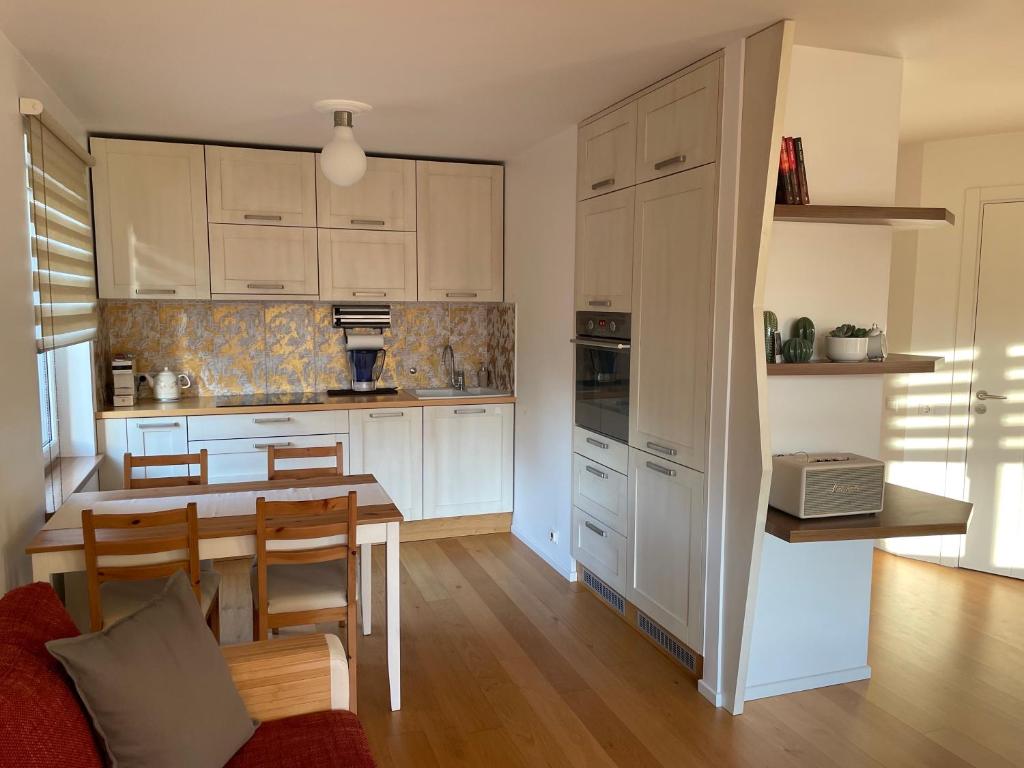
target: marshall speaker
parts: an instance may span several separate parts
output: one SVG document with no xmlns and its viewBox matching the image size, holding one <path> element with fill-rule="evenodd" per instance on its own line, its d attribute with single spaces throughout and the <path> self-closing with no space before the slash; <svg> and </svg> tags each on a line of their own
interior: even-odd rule
<svg viewBox="0 0 1024 768">
<path fill-rule="evenodd" d="M 770 505 L 795 517 L 808 518 L 877 513 L 882 510 L 885 479 L 884 462 L 850 453 L 798 453 L 773 456 L 773 473 L 770 492 Z"/>
</svg>

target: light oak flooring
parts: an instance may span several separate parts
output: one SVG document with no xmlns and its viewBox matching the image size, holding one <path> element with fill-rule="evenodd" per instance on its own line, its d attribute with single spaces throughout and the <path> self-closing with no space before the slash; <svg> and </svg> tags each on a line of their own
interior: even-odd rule
<svg viewBox="0 0 1024 768">
<path fill-rule="evenodd" d="M 573 588 L 509 533 L 402 544 L 403 710 L 388 713 L 383 622 L 383 556 L 375 557 L 374 635 L 360 639 L 360 714 L 380 766 L 552 766 L 602 767 L 687 766 L 889 766 L 909 768 L 1024 766 L 1024 583 L 983 574 L 942 568 L 877 552 L 871 634 L 872 680 L 753 702 L 738 719 L 714 708 L 697 693 L 694 682 L 586 592 Z"/>
</svg>

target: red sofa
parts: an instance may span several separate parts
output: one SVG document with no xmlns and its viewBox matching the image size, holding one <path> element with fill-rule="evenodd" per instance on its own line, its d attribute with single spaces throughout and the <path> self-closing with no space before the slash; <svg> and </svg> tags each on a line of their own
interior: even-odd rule
<svg viewBox="0 0 1024 768">
<path fill-rule="evenodd" d="M 80 634 L 52 588 L 40 582 L 12 590 L 0 600 L 0 768 L 103 768 L 106 756 L 72 685 L 60 664 L 44 649 L 46 641 Z M 364 731 L 356 715 L 347 711 L 322 711 L 263 722 L 248 743 L 228 762 L 229 768 L 315 768 L 331 766 L 375 766 Z"/>
</svg>

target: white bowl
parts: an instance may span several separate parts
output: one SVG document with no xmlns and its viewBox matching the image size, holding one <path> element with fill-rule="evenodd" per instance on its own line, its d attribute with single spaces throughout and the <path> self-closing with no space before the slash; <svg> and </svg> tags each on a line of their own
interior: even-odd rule
<svg viewBox="0 0 1024 768">
<path fill-rule="evenodd" d="M 859 362 L 866 359 L 868 348 L 868 337 L 857 338 L 851 337 L 837 337 L 827 336 L 826 341 L 826 355 L 832 362 Z"/>
</svg>

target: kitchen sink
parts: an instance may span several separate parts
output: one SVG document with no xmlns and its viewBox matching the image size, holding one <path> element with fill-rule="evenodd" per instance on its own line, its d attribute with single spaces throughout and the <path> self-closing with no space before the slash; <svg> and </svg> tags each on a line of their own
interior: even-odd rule
<svg viewBox="0 0 1024 768">
<path fill-rule="evenodd" d="M 415 389 L 411 391 L 416 398 L 421 399 L 460 398 L 473 397 L 485 397 L 508 396 L 510 393 L 490 388 L 467 388 L 463 390 L 452 388 L 431 388 L 427 389 Z"/>
</svg>

